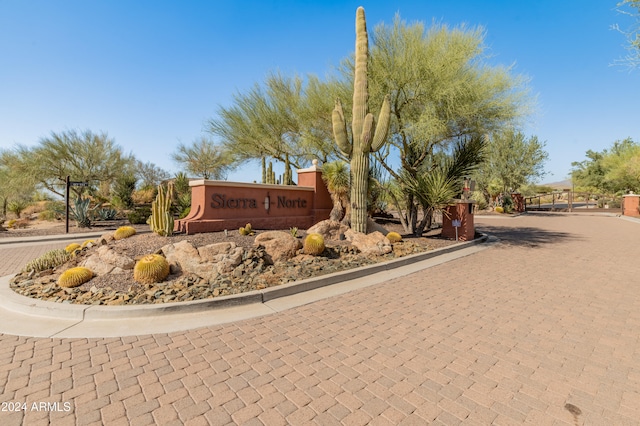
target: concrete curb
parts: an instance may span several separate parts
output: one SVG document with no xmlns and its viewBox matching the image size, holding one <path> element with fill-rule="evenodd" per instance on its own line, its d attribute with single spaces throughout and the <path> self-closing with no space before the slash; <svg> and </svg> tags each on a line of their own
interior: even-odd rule
<svg viewBox="0 0 640 426">
<path fill-rule="evenodd" d="M 12 244 L 33 243 L 43 243 L 74 240 L 81 240 L 89 238 L 96 238 L 101 236 L 108 232 L 116 230 L 118 228 L 109 229 L 105 229 L 100 232 L 74 233 L 70 234 L 62 234 L 28 237 L 12 237 L 0 238 L 0 246 Z M 137 231 L 137 234 L 143 234 L 150 233 L 150 230 Z"/>
<path fill-rule="evenodd" d="M 264 304 L 269 301 L 348 281 L 391 270 L 447 254 L 456 252 L 487 241 L 488 236 L 484 234 L 479 238 L 428 252 L 416 254 L 384 262 L 298 281 L 262 290 L 253 291 L 240 294 L 195 301 L 145 305 L 122 306 L 82 305 L 68 303 L 48 302 L 19 295 L 9 288 L 9 281 L 14 275 L 0 277 L 0 307 L 13 312 L 26 315 L 82 321 L 87 320 L 108 320 L 134 318 L 163 315 L 197 313 L 207 311 L 253 304 Z"/>
</svg>

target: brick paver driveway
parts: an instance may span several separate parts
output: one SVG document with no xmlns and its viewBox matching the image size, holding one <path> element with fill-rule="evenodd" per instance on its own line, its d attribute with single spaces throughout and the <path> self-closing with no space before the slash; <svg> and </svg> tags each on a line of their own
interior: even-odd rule
<svg viewBox="0 0 640 426">
<path fill-rule="evenodd" d="M 77 424 L 319 424 L 323 425 L 406 424 L 594 424 L 610 425 L 637 424 L 640 414 L 640 279 L 638 275 L 640 224 L 610 217 L 533 215 L 510 219 L 480 219 L 481 228 L 502 238 L 502 242 L 477 254 L 406 277 L 266 317 L 174 334 L 104 339 L 39 339 L 0 335 L 0 425 Z"/>
</svg>

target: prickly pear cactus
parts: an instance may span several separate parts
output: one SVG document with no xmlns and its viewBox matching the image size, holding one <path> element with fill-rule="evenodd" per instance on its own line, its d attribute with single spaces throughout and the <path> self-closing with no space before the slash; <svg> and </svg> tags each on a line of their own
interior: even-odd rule
<svg viewBox="0 0 640 426">
<path fill-rule="evenodd" d="M 333 132 L 338 146 L 342 153 L 350 158 L 351 180 L 351 228 L 357 232 L 366 233 L 367 227 L 367 202 L 369 163 L 369 153 L 378 151 L 385 143 L 389 127 L 390 117 L 390 109 L 389 96 L 385 97 L 376 126 L 374 117 L 368 110 L 368 72 L 367 68 L 368 54 L 368 38 L 364 8 L 358 7 L 356 14 L 356 38 L 355 71 L 352 118 L 352 141 L 349 140 L 341 102 L 337 99 L 332 115 Z"/>
</svg>

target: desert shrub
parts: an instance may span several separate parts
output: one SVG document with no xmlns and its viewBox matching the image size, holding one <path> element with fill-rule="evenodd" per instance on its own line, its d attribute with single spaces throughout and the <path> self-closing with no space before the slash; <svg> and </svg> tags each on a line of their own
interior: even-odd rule
<svg viewBox="0 0 640 426">
<path fill-rule="evenodd" d="M 38 219 L 44 221 L 53 221 L 57 219 L 57 215 L 54 211 L 48 210 L 44 210 L 38 214 Z"/>
<path fill-rule="evenodd" d="M 502 203 L 502 207 L 505 213 L 512 213 L 514 205 L 513 199 L 508 195 L 504 195 Z"/>
<path fill-rule="evenodd" d="M 8 211 L 14 214 L 19 218 L 21 217 L 21 213 L 30 205 L 29 201 L 25 200 L 15 200 L 8 203 L 7 208 Z"/>
<path fill-rule="evenodd" d="M 134 204 L 133 195 L 137 181 L 136 177 L 131 174 L 118 176 L 114 184 L 113 191 L 112 204 L 122 209 L 128 209 L 133 208 Z"/>
<path fill-rule="evenodd" d="M 134 191 L 132 195 L 132 199 L 135 204 L 151 204 L 157 195 L 157 188 L 153 187 L 146 187 L 138 190 Z"/>
<path fill-rule="evenodd" d="M 127 215 L 128 220 L 132 224 L 146 224 L 148 220 L 152 213 L 150 207 L 139 207 L 134 210 Z"/>
<path fill-rule="evenodd" d="M 471 196 L 471 200 L 472 198 L 476 202 L 476 206 L 478 210 L 483 210 L 487 208 L 488 204 L 484 194 L 480 191 L 474 191 Z"/>
</svg>

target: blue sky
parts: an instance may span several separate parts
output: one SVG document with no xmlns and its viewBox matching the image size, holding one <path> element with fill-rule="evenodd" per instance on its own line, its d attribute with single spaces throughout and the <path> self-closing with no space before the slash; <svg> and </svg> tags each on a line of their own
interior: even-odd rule
<svg viewBox="0 0 640 426">
<path fill-rule="evenodd" d="M 32 145 L 53 132 L 75 129 L 107 132 L 124 150 L 173 172 L 180 170 L 170 157 L 179 142 L 189 143 L 202 135 L 205 121 L 215 116 L 219 105 L 229 106 L 233 93 L 244 91 L 276 69 L 287 75 L 312 73 L 323 77 L 354 49 L 354 19 L 357 6 L 365 6 L 369 29 L 379 22 L 391 23 L 397 11 L 404 20 L 483 26 L 487 32 L 486 44 L 493 64 L 515 65 L 514 72 L 529 75 L 531 91 L 538 97 L 537 110 L 523 130 L 545 142 L 550 155 L 545 182 L 560 181 L 568 175 L 571 162 L 582 160 L 587 149 L 601 150 L 628 136 L 640 142 L 640 121 L 636 110 L 640 93 L 640 72 L 610 65 L 625 54 L 623 36 L 609 27 L 616 23 L 628 28 L 632 20 L 614 11 L 617 0 L 483 0 L 361 1 L 250 1 L 0 0 L 0 148 L 11 148 L 17 144 Z M 249 181 L 260 178 L 255 163 L 230 174 L 229 180 Z"/>
</svg>

